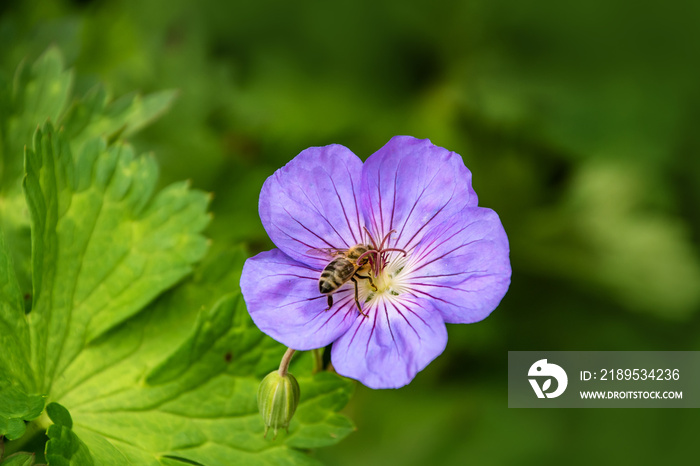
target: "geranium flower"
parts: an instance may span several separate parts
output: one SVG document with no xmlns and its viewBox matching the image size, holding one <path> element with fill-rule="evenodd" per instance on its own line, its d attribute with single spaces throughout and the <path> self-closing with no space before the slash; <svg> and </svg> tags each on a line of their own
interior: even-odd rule
<svg viewBox="0 0 700 466">
<path fill-rule="evenodd" d="M 332 345 L 331 360 L 338 374 L 359 380 L 370 388 L 397 388 L 407 384 L 447 347 L 446 323 L 472 323 L 484 319 L 496 308 L 510 284 L 509 242 L 496 212 L 477 206 L 477 196 L 471 186 L 471 174 L 458 154 L 411 137 L 396 136 L 364 162 L 342 145 L 308 148 L 267 179 L 260 194 L 259 211 L 263 226 L 278 249 L 263 252 L 245 262 L 240 286 L 253 322 L 265 333 L 293 349 L 308 350 Z M 355 277 L 361 313 L 355 301 L 355 284 L 350 279 L 333 293 L 333 305 L 328 309 L 327 296 L 320 293 L 319 278 L 330 261 L 355 245 L 366 245 L 370 251 L 353 265 L 365 264 Z"/>
</svg>

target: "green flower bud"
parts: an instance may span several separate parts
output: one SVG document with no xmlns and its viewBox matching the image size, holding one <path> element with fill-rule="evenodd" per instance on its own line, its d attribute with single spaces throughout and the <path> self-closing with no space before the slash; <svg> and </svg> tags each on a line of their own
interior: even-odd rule
<svg viewBox="0 0 700 466">
<path fill-rule="evenodd" d="M 300 393 L 299 385 L 295 378 L 289 373 L 285 375 L 280 375 L 279 371 L 273 371 L 264 378 L 260 384 L 257 396 L 259 410 L 265 424 L 265 438 L 270 427 L 274 429 L 274 435 L 273 440 L 276 438 L 278 429 L 283 428 L 288 429 L 289 424 L 299 403 Z"/>
</svg>

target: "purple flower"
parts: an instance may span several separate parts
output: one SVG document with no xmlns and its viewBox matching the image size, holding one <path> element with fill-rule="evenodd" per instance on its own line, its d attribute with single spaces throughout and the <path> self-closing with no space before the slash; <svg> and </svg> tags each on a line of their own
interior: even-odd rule
<svg viewBox="0 0 700 466">
<path fill-rule="evenodd" d="M 484 319 L 499 303 L 509 287 L 511 273 L 508 240 L 496 212 L 477 206 L 477 196 L 471 186 L 471 175 L 459 155 L 413 137 L 396 136 L 364 163 L 341 144 L 308 148 L 266 180 L 260 194 L 259 211 L 264 228 L 279 249 L 263 252 L 245 262 L 240 286 L 253 322 L 266 334 L 297 351 L 319 348 L 332 343 L 331 361 L 339 374 L 359 380 L 370 388 L 397 388 L 405 385 L 445 349 L 447 341 L 446 323 L 472 323 Z M 331 260 L 357 245 L 365 245 L 369 251 L 351 262 L 357 275 L 332 293 L 333 303 L 328 311 L 327 297 L 318 290 L 321 273 Z M 356 285 L 361 313 L 355 302 Z"/>
</svg>

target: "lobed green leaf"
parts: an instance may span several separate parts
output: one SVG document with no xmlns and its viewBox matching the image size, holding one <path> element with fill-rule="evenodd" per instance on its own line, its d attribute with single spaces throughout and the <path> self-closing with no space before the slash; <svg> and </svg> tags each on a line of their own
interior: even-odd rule
<svg viewBox="0 0 700 466">
<path fill-rule="evenodd" d="M 29 331 L 25 317 L 22 297 L 14 271 L 13 262 L 5 244 L 4 236 L 0 230 L 0 346 L 3 354 L 0 360 L 0 377 L 9 377 L 23 389 L 28 390 L 35 385 L 33 379 L 33 374 L 28 356 L 29 352 Z"/>
<path fill-rule="evenodd" d="M 200 233 L 210 219 L 205 213 L 208 198 L 206 194 L 189 190 L 185 184 L 171 186 L 152 198 L 157 172 L 153 159 L 135 157 L 130 147 L 122 145 L 107 147 L 101 138 L 86 144 L 82 154 L 74 160 L 62 135 L 48 125 L 36 133 L 33 151 L 27 150 L 25 189 L 33 222 L 32 251 L 34 299 L 32 311 L 29 315 L 32 340 L 36 342 L 32 355 L 33 364 L 40 376 L 39 391 L 48 391 L 56 375 L 65 371 L 86 344 L 138 312 L 155 297 L 192 271 L 191 264 L 201 258 L 206 250 L 207 242 Z"/>
<path fill-rule="evenodd" d="M 67 105 L 70 95 L 74 78 L 72 71 L 65 69 L 61 53 L 57 48 L 51 47 L 31 65 L 21 64 L 15 76 L 11 97 L 10 107 L 5 120 L 6 130 L 3 154 L 4 163 L 3 184 L 19 178 L 22 170 L 21 157 L 23 147 L 30 141 L 31 137 L 37 126 L 47 120 L 57 121 Z"/>
<path fill-rule="evenodd" d="M 21 289 L 27 296 L 26 303 L 30 305 L 31 273 L 29 230 L 30 221 L 21 182 L 23 173 L 22 156 L 25 146 L 31 147 L 32 136 L 38 127 L 48 120 L 63 128 L 67 135 L 67 140 L 74 154 L 82 153 L 85 144 L 99 137 L 114 143 L 119 135 L 128 136 L 141 130 L 168 109 L 176 95 L 176 91 L 164 91 L 144 96 L 132 94 L 114 100 L 101 86 L 96 86 L 84 96 L 70 103 L 74 73 L 65 67 L 61 52 L 52 46 L 31 65 L 24 63 L 19 67 L 13 83 L 0 82 L 0 227 L 4 230 L 17 271 L 17 278 Z"/>
<path fill-rule="evenodd" d="M 10 440 L 14 440 L 23 436 L 26 430 L 25 421 L 30 421 L 39 417 L 44 409 L 44 396 L 35 394 L 29 394 L 21 387 L 14 383 L 3 374 L 0 374 L 0 437 L 5 436 Z"/>
<path fill-rule="evenodd" d="M 353 430 L 350 421 L 334 412 L 345 404 L 354 384 L 333 374 L 302 377 L 303 400 L 291 425 L 289 436 L 276 442 L 263 439 L 264 426 L 257 410 L 256 393 L 259 380 L 279 363 L 283 348 L 259 332 L 252 322 L 237 291 L 241 267 L 245 257 L 242 250 L 217 252 L 204 262 L 187 282 L 157 300 L 145 310 L 89 344 L 53 385 L 52 397 L 70 410 L 73 426 L 71 431 L 87 448 L 96 464 L 179 464 L 182 460 L 204 464 L 318 464 L 298 449 L 335 443 Z M 227 288 L 235 292 L 219 300 L 216 292 Z"/>
<path fill-rule="evenodd" d="M 114 101 L 99 86 L 65 110 L 73 74 L 64 70 L 60 54 L 53 48 L 33 66 L 18 73 L 15 111 L 6 119 L 17 128 L 35 118 L 34 127 L 47 116 L 63 125 L 58 132 L 49 121 L 35 132 L 32 147 L 25 149 L 23 188 L 24 199 L 0 187 L 0 226 L 11 232 L 9 248 L 0 231 L 0 343 L 4 352 L 0 364 L 0 434 L 18 440 L 26 430 L 25 421 L 31 421 L 33 433 L 47 428 L 46 458 L 50 465 L 197 464 L 305 465 L 318 463 L 301 450 L 335 443 L 354 429 L 348 419 L 336 413 L 349 399 L 353 383 L 334 374 L 309 375 L 311 366 L 298 361 L 293 364 L 302 386 L 302 400 L 287 434 L 274 442 L 262 438 L 264 427 L 257 408 L 256 395 L 259 381 L 279 364 L 284 348 L 261 333 L 250 319 L 237 288 L 246 254 L 240 249 L 218 250 L 196 268 L 210 245 L 201 233 L 211 218 L 206 212 L 210 196 L 179 182 L 156 193 L 158 169 L 153 157 L 140 157 L 119 139 L 142 128 L 171 104 L 174 94 L 168 91 L 146 97 L 130 96 Z M 31 465 L 32 455 L 18 454 L 5 459 Z M 38 90 L 55 94 L 38 106 Z M 31 258 L 24 237 L 31 223 Z M 15 261 L 23 260 L 19 280 Z M 8 145 L 0 138 L 4 160 Z M 29 218 L 19 217 L 26 204 Z M 21 448 L 10 442 L 11 452 Z M 46 416 L 41 416 L 47 398 Z"/>
<path fill-rule="evenodd" d="M 134 93 L 112 100 L 107 92 L 102 86 L 98 85 L 87 92 L 83 98 L 74 102 L 61 120 L 61 124 L 66 127 L 67 136 L 71 141 L 72 148 L 78 153 L 87 141 L 99 136 L 109 141 L 115 141 L 119 137 L 127 137 L 137 132 L 164 113 L 172 105 L 178 93 L 173 90 L 163 91 L 144 96 Z"/>
<path fill-rule="evenodd" d="M 9 456 L 0 461 L 0 466 L 33 466 L 35 463 L 35 455 L 32 453 L 23 452 L 19 452 Z"/>
<path fill-rule="evenodd" d="M 73 465 L 90 466 L 95 464 L 92 456 L 86 446 L 72 431 L 72 420 L 70 414 L 64 407 L 57 403 L 50 403 L 47 407 L 47 413 L 54 424 L 48 427 L 47 434 L 49 438 L 46 447 L 46 457 L 50 465 L 65 466 Z"/>
</svg>

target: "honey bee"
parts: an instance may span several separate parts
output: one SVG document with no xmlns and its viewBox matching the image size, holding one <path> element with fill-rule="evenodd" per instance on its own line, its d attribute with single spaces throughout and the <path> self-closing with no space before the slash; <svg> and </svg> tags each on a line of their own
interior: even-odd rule
<svg viewBox="0 0 700 466">
<path fill-rule="evenodd" d="M 342 285 L 349 281 L 354 282 L 354 299 L 360 313 L 366 317 L 368 315 L 363 311 L 359 302 L 357 278 L 369 280 L 371 286 L 376 290 L 372 277 L 368 275 L 371 255 L 377 251 L 371 245 L 359 244 L 347 249 L 333 249 L 335 248 L 317 250 L 335 257 L 322 271 L 319 281 L 319 292 L 323 295 L 327 296 L 328 307 L 326 311 L 330 310 L 333 304 L 333 293 L 339 289 Z"/>
</svg>

